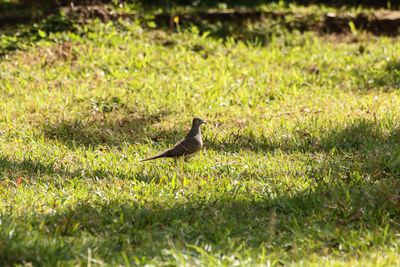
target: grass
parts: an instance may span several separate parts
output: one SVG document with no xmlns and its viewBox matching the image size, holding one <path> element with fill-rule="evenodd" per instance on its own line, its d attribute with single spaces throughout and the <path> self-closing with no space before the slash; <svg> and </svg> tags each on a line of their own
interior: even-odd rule
<svg viewBox="0 0 400 267">
<path fill-rule="evenodd" d="M 374 37 L 362 32 L 354 43 L 354 38 L 317 37 L 314 33 L 275 32 L 266 43 L 214 39 L 193 28 L 170 34 L 163 31 L 145 29 L 136 24 L 122 20 L 105 24 L 97 21 L 59 33 L 46 33 L 46 37 L 11 53 L 7 52 L 0 63 L 0 198 L 0 262 L 7 266 L 32 264 L 44 266 L 95 265 L 218 265 L 395 266 L 399 264 L 400 135 L 399 131 L 400 83 L 400 43 L 398 38 Z M 168 159 L 142 164 L 138 160 L 167 148 L 185 134 L 196 115 L 209 122 L 203 130 L 204 150 L 187 164 L 174 165 Z"/>
</svg>

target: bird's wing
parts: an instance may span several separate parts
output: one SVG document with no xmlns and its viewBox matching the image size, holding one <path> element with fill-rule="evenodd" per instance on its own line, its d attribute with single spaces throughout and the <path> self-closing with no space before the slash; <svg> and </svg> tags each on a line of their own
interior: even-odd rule
<svg viewBox="0 0 400 267">
<path fill-rule="evenodd" d="M 174 145 L 174 146 L 163 153 L 161 154 L 165 157 L 177 157 L 185 155 L 194 153 L 201 149 L 201 144 L 199 144 L 198 140 L 197 140 L 193 138 L 184 138 Z"/>
<path fill-rule="evenodd" d="M 202 143 L 200 138 L 200 142 L 196 137 L 189 136 L 191 137 L 186 136 L 175 144 L 174 146 L 164 152 L 146 159 L 145 159 L 141 161 L 145 161 L 164 157 L 178 157 L 186 155 L 188 155 L 196 153 L 202 148 Z"/>
<path fill-rule="evenodd" d="M 181 144 L 185 149 L 188 154 L 190 154 L 198 152 L 202 147 L 202 143 L 197 138 L 193 137 L 194 138 L 186 138 L 182 140 Z"/>
</svg>

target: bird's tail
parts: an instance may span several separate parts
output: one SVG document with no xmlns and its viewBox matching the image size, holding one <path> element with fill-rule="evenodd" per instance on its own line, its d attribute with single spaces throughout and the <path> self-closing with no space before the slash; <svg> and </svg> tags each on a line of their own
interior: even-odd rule
<svg viewBox="0 0 400 267">
<path fill-rule="evenodd" d="M 164 156 L 163 153 L 158 155 L 157 155 L 147 158 L 140 160 L 140 162 L 148 161 L 151 160 L 163 157 Z"/>
</svg>

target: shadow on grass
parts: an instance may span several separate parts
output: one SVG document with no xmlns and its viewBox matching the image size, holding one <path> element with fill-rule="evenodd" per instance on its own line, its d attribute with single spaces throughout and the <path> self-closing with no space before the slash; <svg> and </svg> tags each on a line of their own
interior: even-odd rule
<svg viewBox="0 0 400 267">
<path fill-rule="evenodd" d="M 334 126 L 330 129 L 326 129 L 316 132 L 309 132 L 307 124 L 303 129 L 299 129 L 286 136 L 272 136 L 256 135 L 251 133 L 233 134 L 229 135 L 221 140 L 205 140 L 206 149 L 211 149 L 217 151 L 233 153 L 237 153 L 241 151 L 249 151 L 262 154 L 267 153 L 272 153 L 276 151 L 281 151 L 287 154 L 294 154 L 301 153 L 310 155 L 310 160 L 319 154 L 326 155 L 332 159 L 339 158 L 339 162 L 329 162 L 325 167 L 321 166 L 321 171 L 332 172 L 342 175 L 352 170 L 361 172 L 377 179 L 383 178 L 388 176 L 397 177 L 400 173 L 400 151 L 396 148 L 400 146 L 400 131 L 391 121 L 382 121 L 370 120 L 361 118 L 349 122 L 341 127 Z M 383 130 L 386 128 L 391 128 L 391 131 Z"/>
<path fill-rule="evenodd" d="M 134 164 L 130 164 L 125 168 L 129 171 L 123 170 L 109 170 L 101 166 L 95 166 L 83 168 L 74 168 L 73 170 L 64 168 L 56 167 L 54 163 L 47 163 L 31 158 L 25 158 L 22 160 L 18 160 L 12 159 L 8 156 L 0 155 L 0 180 L 10 180 L 16 182 L 19 178 L 28 179 L 27 183 L 29 183 L 29 179 L 35 180 L 36 179 L 42 179 L 44 176 L 52 179 L 57 179 L 61 176 L 62 180 L 66 179 L 85 179 L 102 180 L 113 179 L 117 178 L 123 180 L 133 180 L 148 183 L 152 182 L 157 176 L 156 170 L 151 170 L 147 172 L 140 172 L 136 173 L 132 170 L 142 167 Z"/>
<path fill-rule="evenodd" d="M 272 153 L 279 151 L 289 154 L 301 154 L 309 155 L 310 165 L 317 164 L 319 170 L 325 174 L 330 173 L 339 175 L 350 175 L 354 171 L 361 172 L 377 179 L 399 175 L 400 163 L 400 151 L 393 148 L 400 146 L 400 131 L 392 125 L 392 131 L 385 132 L 380 125 L 389 122 L 360 119 L 348 123 L 345 127 L 334 127 L 317 132 L 309 133 L 307 127 L 294 131 L 292 136 L 268 136 L 254 135 L 250 133 L 231 134 L 219 140 L 204 137 L 204 149 L 211 150 L 221 153 L 238 153 L 243 150 L 258 154 Z M 153 123 L 160 121 L 162 117 L 158 115 L 146 120 L 138 120 L 134 119 L 122 126 L 118 124 L 113 124 L 109 127 L 90 126 L 81 124 L 73 125 L 64 123 L 44 127 L 44 136 L 50 140 L 59 142 L 73 150 L 81 146 L 85 149 L 110 149 L 117 148 L 124 144 L 131 144 L 146 143 L 150 140 L 156 144 L 162 144 L 163 148 L 170 146 L 180 139 L 185 133 L 174 130 L 169 131 L 163 130 L 148 130 L 151 134 L 144 129 L 151 129 Z M 85 177 L 102 179 L 112 177 L 117 177 L 121 179 L 134 179 L 147 182 L 157 177 L 157 173 L 150 173 L 139 177 L 116 171 L 107 171 L 103 167 L 81 168 L 71 171 L 55 168 L 53 163 L 42 163 L 28 158 L 20 162 L 13 161 L 8 157 L 1 157 L 0 162 L 1 169 L 10 173 L 21 173 L 33 174 L 37 173 L 70 177 Z M 316 158 L 320 154 L 329 159 L 326 164 L 318 163 Z M 310 173 L 311 177 L 322 173 Z"/>
<path fill-rule="evenodd" d="M 344 0 L 327 3 L 323 1 L 299 0 L 288 0 L 284 1 L 272 0 L 242 1 L 176 0 L 166 1 L 155 0 L 151 1 L 126 1 L 135 12 L 134 21 L 141 21 L 145 28 L 148 22 L 153 23 L 153 19 L 159 27 L 170 30 L 176 27 L 171 19 L 176 10 L 183 9 L 190 7 L 192 11 L 190 18 L 181 13 L 179 28 L 190 30 L 194 24 L 201 32 L 209 32 L 211 36 L 224 39 L 232 38 L 236 40 L 240 40 L 258 45 L 265 45 L 273 38 L 277 37 L 282 39 L 286 45 L 291 45 L 291 41 L 286 36 L 288 32 L 295 29 L 301 32 L 308 30 L 315 30 L 319 32 L 329 32 L 346 33 L 350 31 L 348 23 L 354 19 L 350 17 L 343 21 L 334 19 L 322 27 L 315 27 L 321 23 L 320 18 L 316 18 L 313 14 L 305 14 L 298 16 L 285 11 L 271 12 L 261 12 L 259 8 L 266 4 L 276 4 L 276 10 L 284 10 L 294 3 L 303 6 L 319 4 L 337 6 L 335 7 L 352 6 L 381 7 L 388 8 L 388 2 L 391 8 L 395 9 L 400 6 L 390 2 L 374 0 L 365 1 L 357 0 Z M 24 0 L 26 1 L 0 1 L 0 26 L 9 25 L 11 34 L 3 36 L 3 40 L 0 44 L 0 53 L 4 54 L 8 51 L 19 49 L 25 43 L 32 43 L 45 38 L 51 33 L 77 33 L 76 24 L 84 24 L 87 18 L 99 18 L 104 21 L 112 19 L 117 20 L 123 17 L 131 16 L 123 13 L 116 14 L 108 9 L 104 4 L 123 5 L 125 1 L 93 0 L 79 1 L 76 7 L 71 0 L 38 1 Z M 377 23 L 373 28 L 363 12 L 357 19 L 359 23 L 355 20 L 356 27 L 368 29 L 376 34 L 397 35 L 398 22 L 385 21 Z M 15 25 L 25 23 L 24 29 L 15 34 Z M 57 42 L 64 42 L 68 37 L 58 37 Z M 228 15 L 227 9 L 235 10 Z M 222 10 L 216 12 L 216 8 Z"/>
<path fill-rule="evenodd" d="M 39 161 L 34 160 L 30 158 L 26 158 L 20 161 L 12 159 L 8 156 L 0 155 L 0 174 L 3 178 L 6 177 L 10 177 L 15 178 L 27 175 L 41 174 L 56 175 L 64 176 L 69 177 L 74 177 L 78 175 L 77 173 L 70 172 L 66 170 L 55 168 L 54 164 L 48 163 L 43 163 Z"/>
<path fill-rule="evenodd" d="M 127 115 L 119 116 L 112 113 L 99 117 L 90 121 L 84 120 L 67 121 L 67 120 L 46 124 L 42 126 L 42 132 L 45 138 L 60 142 L 72 149 L 82 146 L 86 148 L 95 148 L 99 146 L 106 146 L 113 147 L 125 144 L 146 143 L 150 140 L 157 142 L 166 138 L 172 142 L 175 137 L 185 134 L 173 130 L 167 131 L 157 129 L 156 124 L 161 122 L 165 116 L 168 116 L 169 112 L 161 112 L 157 114 L 135 117 Z"/>
<path fill-rule="evenodd" d="M 321 131 L 317 134 L 309 133 L 304 129 L 294 133 L 295 138 L 286 140 L 280 136 L 277 140 L 241 134 L 223 143 L 207 140 L 205 145 L 212 149 L 224 151 L 253 150 L 264 152 L 278 149 L 288 153 L 304 152 L 310 155 L 310 163 L 306 163 L 311 169 L 303 174 L 312 181 L 307 189 L 274 187 L 271 183 L 259 178 L 255 184 L 256 191 L 241 185 L 230 188 L 216 186 L 214 194 L 197 184 L 187 191 L 175 188 L 164 191 L 174 199 L 179 190 L 180 201 L 161 202 L 155 198 L 146 202 L 136 199 L 127 199 L 81 203 L 53 213 L 44 214 L 28 213 L 16 216 L 2 215 L 2 228 L 7 230 L 0 232 L 0 261 L 10 265 L 25 262 L 53 264 L 60 259 L 67 261 L 77 258 L 76 250 L 83 263 L 87 260 L 84 256 L 91 247 L 94 258 L 107 262 L 125 262 L 121 253 L 126 254 L 129 261 L 134 261 L 134 255 L 138 258 L 171 260 L 173 255 L 164 254 L 165 250 L 170 251 L 172 245 L 178 251 L 200 257 L 199 252 L 186 246 L 195 245 L 204 250 L 211 245 L 211 254 L 219 258 L 234 253 L 241 245 L 245 249 L 255 249 L 264 248 L 267 253 L 276 253 L 278 262 L 284 264 L 302 259 L 311 253 L 327 256 L 333 253 L 345 253 L 351 256 L 354 250 L 365 252 L 371 247 L 390 246 L 397 240 L 399 218 L 398 199 L 389 197 L 398 194 L 399 183 L 398 178 L 400 152 L 395 150 L 400 144 L 400 134 L 394 126 L 386 125 L 391 122 L 361 119 L 349 122 L 344 128 L 337 127 Z M 52 166 L 34 162 L 16 163 L 7 158 L 1 158 L 0 163 L 1 168 L 22 169 L 28 168 L 34 173 L 38 171 L 74 176 Z M 104 178 L 111 176 L 121 178 L 125 177 L 103 172 Z M 85 139 L 80 135 L 73 135 L 76 140 Z M 319 159 L 317 153 L 323 153 L 327 156 Z M 13 235 L 8 234 L 13 229 Z"/>
<path fill-rule="evenodd" d="M 329 152 L 333 149 L 339 150 L 345 152 L 356 152 L 363 149 L 367 149 L 376 146 L 400 144 L 400 132 L 395 129 L 389 133 L 383 133 L 378 124 L 386 123 L 383 121 L 379 121 L 361 118 L 351 121 L 347 121 L 345 125 L 336 126 L 316 132 L 309 132 L 310 125 L 305 125 L 301 128 L 281 136 L 271 135 L 267 136 L 254 133 L 250 131 L 246 132 L 242 131 L 230 134 L 220 140 L 214 140 L 207 137 L 205 141 L 210 149 L 221 151 L 238 152 L 241 150 L 251 150 L 257 152 L 271 152 L 278 149 L 289 153 L 299 151 L 304 153 L 325 152 Z"/>
<path fill-rule="evenodd" d="M 24 26 L 17 27 L 12 25 L 7 27 L 3 29 L 3 33 L 2 38 L 0 42 L 0 55 L 8 54 L 6 53 L 24 48 L 28 44 L 32 44 L 39 41 L 43 40 L 47 40 L 54 43 L 55 39 L 49 39 L 50 33 L 65 33 L 65 35 L 60 35 L 57 39 L 58 44 L 59 43 L 67 42 L 69 38 L 67 34 L 72 32 L 76 32 L 76 28 L 73 24 L 77 21 L 74 19 L 67 19 L 66 17 L 59 15 L 51 15 L 43 19 L 39 20 L 31 25 L 28 24 Z M 0 18 L 0 25 L 1 23 L 1 16 Z M 7 22 L 9 20 L 6 18 Z"/>
<path fill-rule="evenodd" d="M 272 153 L 276 151 L 281 151 L 288 154 L 299 153 L 314 155 L 321 153 L 326 155 L 330 154 L 334 157 L 343 156 L 349 156 L 342 162 L 360 165 L 368 174 L 383 177 L 399 174 L 400 164 L 398 160 L 400 156 L 400 151 L 393 148 L 400 146 L 400 131 L 389 121 L 372 120 L 361 118 L 349 121 L 345 125 L 333 126 L 323 130 L 310 130 L 310 125 L 305 125 L 301 128 L 282 136 L 273 135 L 267 136 L 244 131 L 228 134 L 220 139 L 214 139 L 207 135 L 203 136 L 204 144 L 204 149 L 216 151 L 222 153 L 237 153 L 241 151 L 249 151 L 258 154 Z M 81 122 L 69 123 L 65 121 L 43 127 L 43 135 L 50 140 L 55 140 L 72 149 L 82 146 L 86 149 L 103 147 L 117 148 L 125 144 L 145 144 L 150 141 L 156 145 L 160 144 L 163 148 L 171 146 L 186 134 L 181 130 L 170 130 L 160 129 L 154 126 L 161 121 L 166 114 L 159 114 L 137 119 L 124 118 L 120 120 L 111 120 L 98 124 L 85 124 Z M 108 175 L 99 173 L 100 177 L 105 177 Z M 383 130 L 387 128 L 391 129 L 389 131 Z"/>
<path fill-rule="evenodd" d="M 10 265 L 26 261 L 34 264 L 53 263 L 60 260 L 69 261 L 78 258 L 85 262 L 88 248 L 92 248 L 93 257 L 98 260 L 108 262 L 125 262 L 120 253 L 124 253 L 129 261 L 145 258 L 150 261 L 156 258 L 162 261 L 172 260 L 173 256 L 164 253 L 173 247 L 185 254 L 200 257 L 199 252 L 187 247 L 187 245 L 195 245 L 207 252 L 208 246 L 212 254 L 218 258 L 232 254 L 242 245 L 242 249 L 265 249 L 266 253 L 278 253 L 277 259 L 280 264 L 286 264 L 293 260 L 300 260 L 313 253 L 328 257 L 333 251 L 350 254 L 355 251 L 368 251 L 368 247 L 386 246 L 395 241 L 398 230 L 395 223 L 399 223 L 397 200 L 388 199 L 385 195 L 393 189 L 364 186 L 341 187 L 331 185 L 327 187 L 315 187 L 309 190 L 271 193 L 266 187 L 263 194 L 253 195 L 244 189 L 237 193 L 227 190 L 215 199 L 207 199 L 207 193 L 201 190 L 186 196 L 187 203 L 171 203 L 153 202 L 145 204 L 135 201 L 117 201 L 93 203 L 82 203 L 55 213 L 21 215 L 14 219 L 6 215 L 2 215 L 2 228 L 6 230 L 0 233 L 2 244 L 0 258 L 2 262 Z M 13 235 L 6 234 L 12 227 Z M 27 229 L 27 220 L 32 229 Z"/>
</svg>

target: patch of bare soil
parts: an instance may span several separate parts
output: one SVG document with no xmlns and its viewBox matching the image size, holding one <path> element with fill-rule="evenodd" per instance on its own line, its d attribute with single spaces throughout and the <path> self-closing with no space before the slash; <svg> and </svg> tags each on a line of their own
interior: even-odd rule
<svg viewBox="0 0 400 267">
<path fill-rule="evenodd" d="M 291 16 L 295 18 L 296 24 L 287 24 L 288 28 L 298 28 L 301 30 L 314 30 L 323 33 L 334 33 L 339 34 L 352 32 L 348 23 L 352 22 L 356 28 L 369 32 L 376 35 L 381 35 L 396 36 L 400 34 L 400 11 L 391 11 L 377 11 L 370 14 L 365 13 L 351 14 L 337 14 L 330 12 L 326 13 L 319 21 L 308 19 L 306 14 L 291 12 L 284 12 L 238 11 L 227 11 L 219 12 L 213 11 L 185 14 L 176 14 L 172 15 L 166 14 L 160 14 L 155 17 L 156 25 L 171 25 L 175 16 L 179 17 L 179 23 L 195 23 L 207 22 L 211 23 L 220 22 L 228 22 L 240 25 L 245 23 L 269 19 L 283 19 L 287 16 Z"/>
<path fill-rule="evenodd" d="M 400 34 L 400 11 L 387 10 L 368 13 L 362 12 L 357 14 L 343 13 L 344 14 L 329 12 L 322 16 L 316 16 L 299 12 L 274 11 L 270 12 L 256 11 L 243 11 L 239 10 L 229 11 L 220 11 L 210 10 L 208 11 L 191 13 L 175 14 L 159 14 L 155 16 L 154 20 L 159 27 L 166 26 L 172 30 L 177 22 L 182 25 L 199 24 L 201 25 L 207 23 L 211 24 L 219 22 L 228 22 L 238 25 L 242 25 L 246 23 L 267 20 L 280 20 L 284 21 L 285 17 L 290 16 L 285 26 L 290 29 L 298 29 L 302 31 L 309 30 L 313 30 L 322 34 L 326 33 L 345 34 L 350 33 L 351 29 L 349 25 L 352 22 L 356 28 L 369 32 L 375 35 L 381 35 L 396 36 Z M 123 14 L 116 14 L 110 11 L 105 4 L 87 5 L 76 5 L 72 4 L 68 6 L 58 8 L 62 11 L 70 18 L 77 18 L 83 21 L 92 18 L 99 18 L 105 21 L 121 18 L 131 19 L 129 15 Z M 6 15 L 0 13 L 0 26 L 10 24 L 15 24 L 27 22 L 36 19 L 28 16 Z M 175 21 L 175 16 L 180 19 Z"/>
<path fill-rule="evenodd" d="M 321 28 L 324 32 L 343 33 L 350 32 L 350 28 L 349 23 L 353 22 L 356 28 L 370 32 L 376 35 L 381 35 L 396 36 L 400 34 L 400 11 L 377 11 L 369 15 L 365 13 L 360 13 L 355 16 L 349 15 L 342 16 L 335 14 L 331 13 L 327 13 L 323 24 Z"/>
<path fill-rule="evenodd" d="M 111 15 L 109 9 L 104 5 L 99 4 L 101 5 L 80 5 L 78 6 L 72 5 L 68 7 L 64 7 L 60 8 L 64 13 L 68 17 L 75 17 L 75 16 L 79 18 L 79 20 L 84 20 L 92 18 L 99 18 L 103 21 L 109 21 L 111 17 Z"/>
<path fill-rule="evenodd" d="M 66 42 L 66 43 L 54 45 L 46 47 L 37 47 L 34 53 L 22 50 L 13 55 L 21 60 L 27 64 L 31 65 L 42 64 L 42 66 L 52 65 L 57 63 L 62 64 L 69 61 L 74 62 L 78 57 L 74 49 L 78 46 L 82 46 L 80 43 L 72 42 Z M 19 60 L 9 62 L 13 65 L 18 64 Z"/>
</svg>

